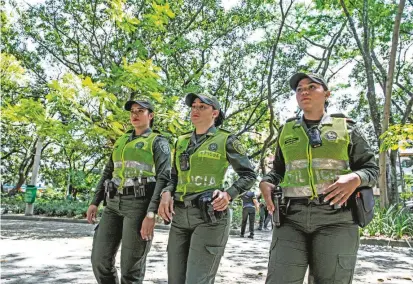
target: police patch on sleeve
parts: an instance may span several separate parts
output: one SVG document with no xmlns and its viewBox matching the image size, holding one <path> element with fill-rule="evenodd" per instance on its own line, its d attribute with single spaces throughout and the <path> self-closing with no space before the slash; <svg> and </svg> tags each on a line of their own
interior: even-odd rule
<svg viewBox="0 0 413 284">
<path fill-rule="evenodd" d="M 168 155 L 169 153 L 170 155 L 170 149 L 169 145 L 166 141 L 162 141 L 160 144 L 160 148 L 163 153 Z"/>
<path fill-rule="evenodd" d="M 242 155 L 245 155 L 246 154 L 246 150 L 239 140 L 237 139 L 235 139 L 232 144 L 232 145 L 236 152 L 237 152 Z"/>
</svg>

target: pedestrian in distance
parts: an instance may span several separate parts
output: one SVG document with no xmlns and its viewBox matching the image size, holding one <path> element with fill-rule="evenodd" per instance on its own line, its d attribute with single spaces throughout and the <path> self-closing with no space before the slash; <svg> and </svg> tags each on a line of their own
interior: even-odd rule
<svg viewBox="0 0 413 284">
<path fill-rule="evenodd" d="M 259 209 L 259 204 L 256 197 L 254 192 L 252 191 L 248 191 L 239 196 L 240 197 L 243 205 L 242 218 L 241 232 L 240 236 L 243 237 L 245 233 L 247 221 L 249 222 L 249 234 L 248 238 L 254 239 L 254 230 L 256 211 L 260 210 Z"/>
<path fill-rule="evenodd" d="M 373 187 L 377 180 L 379 170 L 376 163 L 374 154 L 360 130 L 353 121 L 342 114 L 326 114 L 326 108 L 330 94 L 326 80 L 321 76 L 316 74 L 296 73 L 289 81 L 290 86 L 295 92 L 298 105 L 303 112 L 301 116 L 288 119 L 280 131 L 277 144 L 273 169 L 260 181 L 260 189 L 265 199 L 269 211 L 276 213 L 282 208 L 286 214 L 282 215 L 279 228 L 274 228 L 271 246 L 266 283 L 276 284 L 291 283 L 302 284 L 308 266 L 316 284 L 351 283 L 353 276 L 359 244 L 359 234 L 358 225 L 361 221 L 354 218 L 352 200 L 358 196 L 362 187 Z M 283 196 L 279 207 L 275 208 L 271 194 L 274 190 L 280 191 L 277 186 L 281 186 Z M 374 205 L 372 190 L 370 199 Z"/>
<path fill-rule="evenodd" d="M 87 221 L 94 224 L 99 204 L 103 201 L 105 206 L 99 223 L 96 227 L 93 242 L 91 261 L 94 274 L 98 283 L 119 283 L 115 262 L 115 257 L 121 243 L 120 283 L 125 284 L 134 283 L 143 283 L 145 272 L 146 257 L 150 249 L 154 233 L 155 217 L 159 203 L 161 190 L 166 186 L 170 178 L 171 162 L 170 148 L 167 140 L 158 133 L 152 130 L 154 115 L 154 107 L 148 100 L 130 100 L 125 105 L 125 110 L 130 112 L 130 121 L 133 129 L 124 134 L 116 141 L 113 151 L 97 186 L 95 196 L 87 212 Z"/>
<path fill-rule="evenodd" d="M 228 208 L 229 203 L 241 193 L 251 188 L 255 182 L 256 176 L 244 148 L 238 139 L 228 131 L 218 128 L 222 123 L 224 118 L 219 102 L 215 97 L 203 94 L 188 94 L 185 99 L 185 104 L 191 108 L 191 120 L 195 129 L 178 137 L 175 147 L 170 185 L 163 190 L 158 213 L 162 218 L 168 222 L 172 221 L 168 243 L 168 284 L 201 284 L 214 283 L 216 273 L 228 239 L 230 226 L 230 219 Z M 224 189 L 224 176 L 230 164 L 239 177 L 229 188 Z"/>
<path fill-rule="evenodd" d="M 257 230 L 261 231 L 262 230 L 267 231 L 271 230 L 273 227 L 272 216 L 268 211 L 264 198 L 263 198 L 261 193 L 259 193 L 257 197 L 257 200 L 259 204 L 259 225 L 257 229 Z M 268 224 L 271 224 L 271 229 L 269 227 L 268 229 Z"/>
</svg>

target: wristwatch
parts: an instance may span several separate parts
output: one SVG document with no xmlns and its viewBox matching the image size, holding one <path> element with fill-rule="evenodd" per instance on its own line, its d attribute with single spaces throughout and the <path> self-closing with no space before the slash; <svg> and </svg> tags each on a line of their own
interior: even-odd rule
<svg viewBox="0 0 413 284">
<path fill-rule="evenodd" d="M 148 212 L 146 215 L 146 217 L 150 218 L 148 219 L 153 219 L 155 217 L 155 213 L 153 212 Z"/>
</svg>

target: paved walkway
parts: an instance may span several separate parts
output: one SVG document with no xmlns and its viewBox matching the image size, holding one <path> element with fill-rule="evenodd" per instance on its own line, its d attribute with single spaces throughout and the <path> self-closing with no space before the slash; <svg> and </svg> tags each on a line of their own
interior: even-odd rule
<svg viewBox="0 0 413 284">
<path fill-rule="evenodd" d="M 46 222 L 2 219 L 1 224 L 1 283 L 96 283 L 91 269 L 90 258 L 94 225 L 53 222 Z M 271 236 L 271 232 L 257 232 L 256 238 L 252 240 L 247 238 L 243 239 L 236 236 L 230 236 L 228 244 L 216 278 L 216 283 L 264 283 L 266 274 L 269 247 Z M 354 283 L 396 283 L 400 284 L 413 283 L 413 249 L 403 248 L 395 248 L 363 245 L 360 249 Z M 167 283 L 166 260 L 166 246 L 168 231 L 156 230 L 152 248 L 148 258 L 145 284 L 154 283 Z M 119 253 L 116 260 L 119 266 Z"/>
</svg>

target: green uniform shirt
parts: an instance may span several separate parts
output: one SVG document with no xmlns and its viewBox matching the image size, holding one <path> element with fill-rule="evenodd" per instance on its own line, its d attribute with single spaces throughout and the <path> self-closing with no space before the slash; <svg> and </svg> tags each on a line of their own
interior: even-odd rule
<svg viewBox="0 0 413 284">
<path fill-rule="evenodd" d="M 155 166 L 156 180 L 156 184 L 153 196 L 152 196 L 150 204 L 148 208 L 148 212 L 155 212 L 156 214 L 159 204 L 160 198 L 160 194 L 162 190 L 168 183 L 170 179 L 171 165 L 171 160 L 170 149 L 168 141 L 162 136 L 158 135 L 154 140 L 153 145 L 153 158 Z M 100 180 L 96 188 L 95 195 L 93 199 L 91 204 L 98 206 L 104 197 L 104 181 L 113 177 L 114 165 L 112 157 L 113 157 L 113 153 L 112 153 L 109 160 L 106 165 L 103 172 Z M 147 137 L 153 132 L 149 127 L 142 135 L 136 136 L 133 130 L 126 132 L 130 134 L 129 142 L 134 140 L 140 137 Z"/>
<path fill-rule="evenodd" d="M 246 154 L 244 149 L 241 145 L 239 140 L 233 135 L 229 135 L 225 146 L 227 160 L 239 177 L 230 188 L 224 190 L 230 195 L 232 200 L 238 196 L 241 193 L 250 189 L 254 184 L 256 179 L 256 175 L 252 166 Z M 181 197 L 182 193 L 176 192 L 176 187 L 178 183 L 178 179 L 176 165 L 176 155 L 174 155 L 174 160 L 171 173 L 171 180 L 163 191 L 169 191 L 174 193 L 174 200 L 190 200 L 196 197 L 200 193 L 187 194 Z M 206 134 L 200 135 L 196 135 L 195 132 L 192 132 L 189 145 L 188 146 L 187 151 L 191 156 L 209 137 L 214 135 L 217 130 L 213 125 L 207 132 Z"/>
<path fill-rule="evenodd" d="M 376 183 L 378 177 L 379 171 L 374 154 L 368 143 L 355 124 L 352 120 L 347 119 L 347 128 L 349 137 L 348 152 L 350 170 L 360 176 L 361 182 L 360 186 L 368 186 L 373 187 Z M 266 181 L 276 185 L 280 184 L 283 180 L 286 167 L 284 157 L 279 144 L 277 143 L 275 158 L 273 163 L 274 167 L 268 174 L 263 177 L 262 181 Z M 309 127 L 321 123 L 318 121 L 306 121 Z M 303 127 L 306 123 L 302 116 L 298 121 Z M 325 117 L 330 116 L 329 114 L 325 114 L 321 121 L 325 120 Z M 332 115 L 340 117 L 341 115 Z M 321 151 L 323 146 L 319 147 Z"/>
</svg>

